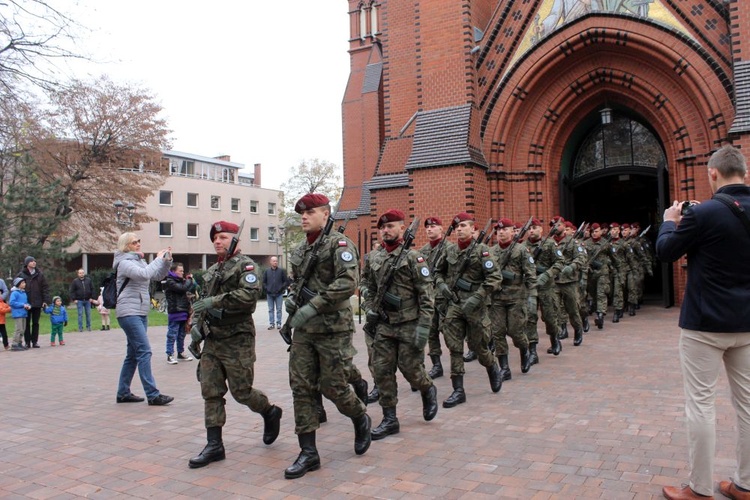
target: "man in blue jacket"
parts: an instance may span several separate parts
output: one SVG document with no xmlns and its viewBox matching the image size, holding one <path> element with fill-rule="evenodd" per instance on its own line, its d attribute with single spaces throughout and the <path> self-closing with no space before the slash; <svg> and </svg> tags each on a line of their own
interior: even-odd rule
<svg viewBox="0 0 750 500">
<path fill-rule="evenodd" d="M 665 211 L 656 246 L 657 255 L 662 261 L 672 262 L 687 254 L 687 284 L 679 320 L 681 331 L 679 349 L 686 401 L 685 405 L 691 473 L 688 485 L 683 488 L 663 487 L 663 495 L 669 499 L 713 498 L 713 467 L 715 452 L 715 408 L 716 386 L 723 362 L 725 368 L 737 417 L 739 436 L 737 443 L 737 469 L 731 481 L 720 482 L 720 492 L 731 499 L 750 499 L 750 307 L 750 222 L 746 218 L 750 208 L 750 188 L 743 183 L 747 172 L 746 160 L 738 149 L 726 145 L 713 154 L 708 163 L 708 176 L 713 198 L 701 204 L 677 201 Z"/>
</svg>

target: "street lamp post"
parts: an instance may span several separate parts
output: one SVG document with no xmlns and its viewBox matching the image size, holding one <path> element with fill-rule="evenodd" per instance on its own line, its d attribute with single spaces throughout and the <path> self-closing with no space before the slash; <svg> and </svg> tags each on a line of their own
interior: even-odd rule
<svg viewBox="0 0 750 500">
<path fill-rule="evenodd" d="M 115 221 L 119 224 L 125 226 L 134 226 L 134 218 L 136 210 L 136 206 L 132 202 L 128 202 L 126 206 L 121 200 L 116 200 L 113 204 L 115 211 Z"/>
</svg>

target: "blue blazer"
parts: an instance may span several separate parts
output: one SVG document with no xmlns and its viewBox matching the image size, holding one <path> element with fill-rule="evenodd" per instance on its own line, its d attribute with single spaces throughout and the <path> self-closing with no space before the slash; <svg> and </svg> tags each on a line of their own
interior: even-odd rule
<svg viewBox="0 0 750 500">
<path fill-rule="evenodd" d="M 663 222 L 656 243 L 656 254 L 659 259 L 666 262 L 672 262 L 687 254 L 687 283 L 678 325 L 685 329 L 709 332 L 750 332 L 750 235 L 741 221 L 728 206 L 717 200 L 709 200 L 690 208 L 677 227 L 674 222 Z M 716 192 L 728 194 L 738 200 L 750 218 L 750 187 L 740 184 L 723 186 Z"/>
</svg>

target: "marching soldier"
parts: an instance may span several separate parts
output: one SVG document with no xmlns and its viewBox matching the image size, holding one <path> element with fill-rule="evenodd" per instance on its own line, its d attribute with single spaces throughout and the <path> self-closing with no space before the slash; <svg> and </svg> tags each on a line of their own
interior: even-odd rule
<svg viewBox="0 0 750 500">
<path fill-rule="evenodd" d="M 491 305 L 489 309 L 496 355 L 498 359 L 503 380 L 510 380 L 512 376 L 508 363 L 508 346 L 506 335 L 511 336 L 514 346 L 520 350 L 522 373 L 527 373 L 531 366 L 531 357 L 528 340 L 524 330 L 526 319 L 524 304 L 528 297 L 532 297 L 536 308 L 536 274 L 533 257 L 529 253 L 525 246 L 512 243 L 515 236 L 515 226 L 510 219 L 501 218 L 495 226 L 497 245 L 491 248 L 492 255 L 500 268 L 502 277 L 502 288 L 491 293 Z"/>
<path fill-rule="evenodd" d="M 593 223 L 590 228 L 591 237 L 586 243 L 589 262 L 589 271 L 587 292 L 592 299 L 595 307 L 596 315 L 595 323 L 598 329 L 603 329 L 604 318 L 607 308 L 608 296 L 610 283 L 609 258 L 609 242 L 601 236 L 602 232 L 600 225 L 597 223 Z"/>
<path fill-rule="evenodd" d="M 500 287 L 502 280 L 500 273 L 486 246 L 473 238 L 474 220 L 470 214 L 463 212 L 457 215 L 454 220 L 457 243 L 446 246 L 444 257 L 437 263 L 436 274 L 437 291 L 445 298 L 448 305 L 443 323 L 443 331 L 446 343 L 451 355 L 451 376 L 453 392 L 443 403 L 443 407 L 450 408 L 467 401 L 463 385 L 464 366 L 463 353 L 463 343 L 465 338 L 470 349 L 476 353 L 481 364 L 486 367 L 492 391 L 499 392 L 502 386 L 502 378 L 497 364 L 487 345 L 490 331 L 490 322 L 487 310 L 487 301 L 490 295 Z"/>
<path fill-rule="evenodd" d="M 365 406 L 348 383 L 355 350 L 352 344 L 354 324 L 350 298 L 356 289 L 358 257 L 355 245 L 342 234 L 332 229 L 327 235 L 324 230 L 331 213 L 329 199 L 322 194 L 308 193 L 297 201 L 295 211 L 301 215 L 301 225 L 306 237 L 289 258 L 296 281 L 293 290 L 295 297 L 288 297 L 285 303 L 290 323 L 294 333 L 290 350 L 289 373 L 295 416 L 295 428 L 301 451 L 295 462 L 285 470 L 285 478 L 294 479 L 320 468 L 320 460 L 316 445 L 316 431 L 319 426 L 318 409 L 314 396 L 318 390 L 335 403 L 338 410 L 353 421 L 355 434 L 354 449 L 357 455 L 366 453 L 371 441 L 371 421 Z M 313 249 L 317 250 L 315 266 L 308 268 Z M 296 294 L 301 294 L 298 302 Z"/>
<path fill-rule="evenodd" d="M 400 432 L 400 426 L 396 413 L 398 398 L 396 371 L 397 367 L 412 387 L 421 391 L 423 406 L 423 416 L 426 421 L 432 420 L 437 412 L 436 388 L 424 367 L 424 351 L 434 314 L 434 284 L 425 258 L 415 250 L 404 248 L 404 213 L 398 210 L 388 210 L 377 220 L 384 248 L 371 253 L 365 265 L 362 286 L 367 288 L 365 307 L 367 314 L 366 334 L 371 336 L 371 360 L 374 378 L 380 392 L 379 402 L 383 410 L 383 420 L 371 433 L 373 441 Z M 382 304 L 374 303 L 375 297 L 383 296 Z M 369 325 L 376 325 L 372 332 Z"/>
<path fill-rule="evenodd" d="M 239 249 L 228 255 L 230 243 L 239 230 L 238 225 L 221 220 L 211 226 L 210 236 L 219 261 L 208 269 L 203 278 L 208 290 L 217 287 L 214 295 L 193 302 L 194 319 L 205 312 L 209 333 L 205 340 L 199 363 L 201 391 L 204 402 L 204 416 L 207 433 L 207 444 L 199 455 L 189 460 L 189 468 L 201 468 L 213 462 L 225 459 L 222 432 L 226 417 L 224 397 L 228 388 L 236 401 L 249 407 L 253 412 L 261 414 L 264 420 L 263 442 L 267 445 L 273 444 L 279 434 L 282 409 L 270 403 L 266 395 L 254 387 L 255 336 L 256 332 L 252 316 L 261 288 L 255 264 L 252 259 L 241 254 Z M 197 343 L 203 339 L 196 319 L 190 335 Z M 215 286 L 214 280 L 220 280 Z"/>
<path fill-rule="evenodd" d="M 435 297 L 435 304 L 434 313 L 432 318 L 428 340 L 428 354 L 433 365 L 429 373 L 431 379 L 442 377 L 444 372 L 441 360 L 442 351 L 440 341 L 440 333 L 442 321 L 439 310 L 445 310 L 446 305 L 445 300 L 440 294 Z M 432 216 L 425 219 L 424 226 L 428 241 L 419 251 L 427 261 L 429 266 L 433 266 L 440 243 L 444 239 L 444 235 L 441 218 Z"/>
<path fill-rule="evenodd" d="M 634 230 L 628 222 L 621 225 L 621 236 L 625 250 L 626 272 L 625 288 L 628 307 L 628 312 L 629 316 L 636 316 L 636 305 L 638 301 L 637 282 L 637 268 L 639 265 L 633 246 L 633 242 L 630 237 Z"/>
<path fill-rule="evenodd" d="M 573 239 L 572 235 L 566 235 L 563 229 L 565 221 L 559 216 L 552 219 L 561 232 L 553 238 L 562 252 L 564 266 L 557 278 L 557 291 L 560 298 L 561 312 L 567 315 L 574 329 L 574 346 L 580 346 L 583 340 L 583 326 L 579 310 L 578 290 L 580 273 L 585 266 L 586 253 L 580 243 Z"/>
<path fill-rule="evenodd" d="M 617 324 L 623 315 L 624 303 L 624 290 L 627 277 L 627 266 L 626 255 L 627 249 L 623 241 L 620 237 L 620 224 L 616 222 L 610 223 L 610 261 L 612 265 L 611 269 L 612 299 L 614 310 L 612 322 Z"/>
</svg>

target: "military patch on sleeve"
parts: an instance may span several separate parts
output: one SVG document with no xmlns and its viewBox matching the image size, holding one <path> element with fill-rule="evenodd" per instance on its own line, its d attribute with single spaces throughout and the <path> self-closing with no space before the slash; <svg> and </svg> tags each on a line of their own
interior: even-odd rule
<svg viewBox="0 0 750 500">
<path fill-rule="evenodd" d="M 616 253 L 617 249 L 614 247 L 611 248 L 612 253 Z"/>
<path fill-rule="evenodd" d="M 425 259 L 423 257 L 419 256 L 418 258 L 417 256 L 417 263 L 421 263 L 424 262 Z"/>
<path fill-rule="evenodd" d="M 577 249 L 579 253 L 583 253 L 584 251 L 582 247 L 580 246 L 578 246 Z"/>
<path fill-rule="evenodd" d="M 430 273 L 428 268 L 426 267 L 422 267 L 420 271 L 423 276 L 425 277 L 429 277 Z"/>
<path fill-rule="evenodd" d="M 485 260 L 484 267 L 489 270 L 493 268 L 494 266 L 494 264 L 492 260 L 487 260 L 486 262 Z"/>
<path fill-rule="evenodd" d="M 558 249 L 556 252 L 559 257 L 562 257 L 563 255 L 561 251 L 561 250 Z"/>
<path fill-rule="evenodd" d="M 253 284 L 257 282 L 257 277 L 253 274 L 249 274 L 245 276 L 245 281 L 250 284 Z M 253 266 L 248 266 L 251 267 Z"/>
<path fill-rule="evenodd" d="M 340 247 L 344 247 L 348 246 L 348 244 L 346 240 L 339 240 L 338 242 L 338 246 Z"/>
<path fill-rule="evenodd" d="M 483 251 L 482 254 L 483 257 L 487 257 L 489 256 L 489 252 L 487 251 Z"/>
<path fill-rule="evenodd" d="M 245 272 L 253 271 L 254 269 L 254 265 L 246 265 L 245 268 Z"/>
<path fill-rule="evenodd" d="M 343 252 L 342 251 L 341 258 L 342 260 L 346 262 L 349 262 L 353 260 L 353 256 L 351 252 L 347 251 Z"/>
<path fill-rule="evenodd" d="M 532 264 L 534 264 L 534 262 L 535 262 L 533 257 L 531 255 L 529 258 L 529 262 Z"/>
</svg>

